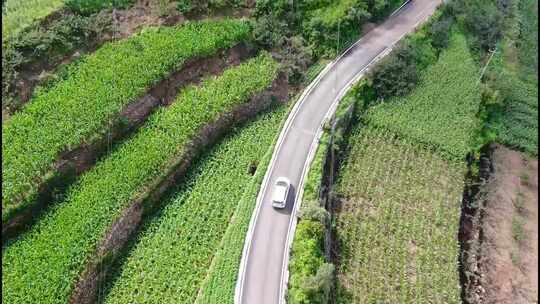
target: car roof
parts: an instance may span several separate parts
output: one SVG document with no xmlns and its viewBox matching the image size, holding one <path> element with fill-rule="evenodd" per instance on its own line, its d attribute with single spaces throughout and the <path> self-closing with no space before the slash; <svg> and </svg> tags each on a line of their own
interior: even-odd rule
<svg viewBox="0 0 540 304">
<path fill-rule="evenodd" d="M 275 201 L 283 201 L 285 198 L 287 187 L 282 185 L 279 185 L 275 187 L 273 192 L 272 199 Z"/>
</svg>

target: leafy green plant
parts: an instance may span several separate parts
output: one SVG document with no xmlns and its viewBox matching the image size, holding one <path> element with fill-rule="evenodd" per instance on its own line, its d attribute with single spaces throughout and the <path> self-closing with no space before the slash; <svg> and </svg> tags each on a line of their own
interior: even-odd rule
<svg viewBox="0 0 540 304">
<path fill-rule="evenodd" d="M 64 0 L 5 0 L 2 9 L 2 44 L 4 40 L 10 36 L 15 34 L 40 19 L 44 18 L 54 12 L 63 8 L 64 4 Z"/>
<path fill-rule="evenodd" d="M 233 243 L 227 230 L 234 228 L 238 221 L 245 221 L 240 216 L 240 209 L 252 210 L 254 204 L 248 204 L 247 197 L 252 197 L 250 187 L 257 179 L 244 170 L 254 158 L 259 159 L 264 156 L 279 130 L 280 122 L 286 113 L 282 107 L 260 117 L 229 135 L 219 145 L 203 155 L 171 197 L 164 202 L 164 208 L 146 221 L 138 237 L 133 243 L 133 247 L 119 266 L 119 276 L 113 281 L 104 303 L 153 303 L 157 302 L 193 303 L 197 301 L 207 304 L 232 302 L 233 296 L 211 299 L 207 293 L 216 293 L 221 290 L 205 290 L 204 296 L 197 293 L 205 283 L 206 278 L 212 275 L 214 271 L 219 271 L 220 285 L 211 285 L 213 289 L 233 289 L 238 272 L 237 268 L 239 260 L 232 260 L 230 265 L 225 270 L 219 260 L 230 257 L 220 250 L 226 243 L 236 251 L 241 252 L 245 235 Z M 176 283 L 171 284 L 170 277 L 182 278 Z M 261 167 L 258 171 L 258 175 L 263 174 L 267 167 Z M 250 219 L 249 211 L 244 218 Z M 154 290 L 160 290 L 158 295 Z"/>
<path fill-rule="evenodd" d="M 406 96 L 402 98 L 394 97 L 369 109 L 364 120 L 371 125 L 390 130 L 400 136 L 414 140 L 438 151 L 448 159 L 463 160 L 468 153 L 476 148 L 480 122 L 477 116 L 481 102 L 479 89 L 477 85 L 479 72 L 469 52 L 465 39 L 461 34 L 453 32 L 449 49 L 442 52 L 437 63 L 430 66 L 420 75 L 419 85 Z"/>
<path fill-rule="evenodd" d="M 53 165 L 59 154 L 107 132 L 109 124 L 116 119 L 122 108 L 143 94 L 153 85 L 192 58 L 212 55 L 221 49 L 230 47 L 247 38 L 249 30 L 247 23 L 237 20 L 224 20 L 187 23 L 181 27 L 163 28 L 150 28 L 140 34 L 126 40 L 107 44 L 94 53 L 85 57 L 70 70 L 65 80 L 60 81 L 51 88 L 40 93 L 20 112 L 14 115 L 2 126 L 2 218 L 3 222 L 33 203 L 40 184 L 53 169 Z"/>
<path fill-rule="evenodd" d="M 123 8 L 127 7 L 132 4 L 135 0 L 65 0 L 65 5 L 74 11 L 87 15 L 98 12 L 98 11 L 109 8 Z"/>
<path fill-rule="evenodd" d="M 341 212 L 337 214 L 336 226 L 341 264 L 338 270 L 338 284 L 337 303 L 375 303 L 379 302 L 402 303 L 461 303 L 458 267 L 459 245 L 456 237 L 459 227 L 464 174 L 466 169 L 465 162 L 450 162 L 411 139 L 400 139 L 390 132 L 379 130 L 369 126 L 359 125 L 352 131 L 350 153 L 340 173 L 337 191 L 342 199 Z"/>
<path fill-rule="evenodd" d="M 279 66 L 267 53 L 224 72 L 221 77 L 206 79 L 199 87 L 191 86 L 182 91 L 170 107 L 159 109 L 136 135 L 120 145 L 115 151 L 80 178 L 69 190 L 64 201 L 56 205 L 34 226 L 20 238 L 9 243 L 3 248 L 2 265 L 2 294 L 4 303 L 49 303 L 66 302 L 72 290 L 74 282 L 80 275 L 93 252 L 112 224 L 135 198 L 146 192 L 149 183 L 165 178 L 173 165 L 185 156 L 187 146 L 195 139 L 200 129 L 236 107 L 247 102 L 251 97 L 269 87 L 276 77 Z"/>
<path fill-rule="evenodd" d="M 289 263 L 290 277 L 287 297 L 289 303 L 315 303 L 320 296 L 319 292 L 314 291 L 312 287 L 317 284 L 310 284 L 305 281 L 316 275 L 319 268 L 323 265 L 325 261 L 323 253 L 324 229 L 324 224 L 317 221 L 303 220 L 298 223 L 295 234 L 295 238 L 291 252 L 292 258 Z"/>
</svg>

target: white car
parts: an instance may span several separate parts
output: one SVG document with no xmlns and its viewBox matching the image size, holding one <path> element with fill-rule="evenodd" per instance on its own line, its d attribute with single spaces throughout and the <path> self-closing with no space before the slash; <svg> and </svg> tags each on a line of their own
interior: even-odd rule
<svg viewBox="0 0 540 304">
<path fill-rule="evenodd" d="M 274 188 L 272 196 L 272 203 L 273 207 L 281 209 L 285 208 L 287 202 L 287 198 L 290 190 L 290 182 L 287 178 L 283 177 L 279 177 L 276 182 Z"/>
</svg>

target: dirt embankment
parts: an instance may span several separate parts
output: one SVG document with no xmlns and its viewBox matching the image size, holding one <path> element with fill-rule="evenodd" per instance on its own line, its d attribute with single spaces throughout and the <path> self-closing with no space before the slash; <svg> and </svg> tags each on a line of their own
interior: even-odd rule
<svg viewBox="0 0 540 304">
<path fill-rule="evenodd" d="M 482 197 L 479 202 L 480 210 L 478 223 L 479 237 L 476 241 L 477 249 L 475 262 L 476 284 L 470 288 L 468 303 L 496 304 L 515 304 L 538 303 L 538 161 L 525 156 L 521 153 L 496 145 L 492 155 L 492 161 L 493 171 L 487 184 L 482 187 Z"/>
<path fill-rule="evenodd" d="M 107 275 L 110 267 L 131 236 L 136 232 L 142 221 L 144 215 L 152 211 L 169 188 L 182 178 L 192 162 L 201 151 L 214 143 L 235 125 L 248 121 L 270 105 L 273 99 L 283 103 L 288 100 L 288 89 L 287 78 L 282 73 L 274 82 L 270 88 L 263 92 L 252 97 L 250 101 L 237 107 L 230 112 L 222 115 L 213 122 L 203 127 L 193 139 L 187 150 L 170 163 L 168 171 L 164 172 L 162 176 L 146 186 L 142 194 L 132 200 L 131 204 L 115 222 L 100 243 L 76 285 L 69 303 L 94 303 L 99 289 Z"/>
<path fill-rule="evenodd" d="M 243 60 L 253 55 L 251 50 L 242 43 L 230 49 L 220 52 L 214 56 L 206 58 L 194 59 L 185 64 L 182 68 L 176 71 L 153 87 L 143 96 L 126 106 L 122 111 L 119 116 L 112 120 L 106 129 L 110 131 L 100 135 L 74 148 L 61 153 L 51 170 L 48 178 L 40 181 L 37 199 L 29 208 L 25 209 L 2 225 L 2 236 L 4 240 L 17 234 L 30 224 L 43 210 L 46 205 L 56 200 L 75 179 L 79 175 L 91 168 L 99 158 L 106 154 L 111 146 L 136 131 L 157 107 L 170 105 L 181 88 L 191 84 L 197 84 L 205 77 L 211 75 L 220 75 L 225 68 L 240 64 Z"/>
</svg>

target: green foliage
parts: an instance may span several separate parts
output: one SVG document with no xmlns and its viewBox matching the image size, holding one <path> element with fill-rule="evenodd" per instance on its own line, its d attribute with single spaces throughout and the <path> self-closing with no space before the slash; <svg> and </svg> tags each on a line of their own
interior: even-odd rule
<svg viewBox="0 0 540 304">
<path fill-rule="evenodd" d="M 329 219 L 329 213 L 325 209 L 320 206 L 319 202 L 315 201 L 304 201 L 301 209 L 299 213 L 299 218 L 302 220 L 306 220 L 319 222 L 323 224 L 327 223 Z"/>
<path fill-rule="evenodd" d="M 489 66 L 484 81 L 492 91 L 488 98 L 493 101 L 488 114 L 488 131 L 496 134 L 498 141 L 508 146 L 528 153 L 534 156 L 538 156 L 538 80 L 537 76 L 538 66 L 538 34 L 537 23 L 538 9 L 537 2 L 528 0 L 519 1 L 519 6 L 512 7 L 508 12 L 509 16 L 507 19 L 508 29 L 505 33 L 505 37 L 498 46 L 498 50 Z"/>
<path fill-rule="evenodd" d="M 463 160 L 469 151 L 478 148 L 476 136 L 479 132 L 480 122 L 476 116 L 481 103 L 478 82 L 479 72 L 469 52 L 465 39 L 461 34 L 454 32 L 451 37 L 450 47 L 442 52 L 437 63 L 428 67 L 420 77 L 419 85 L 404 98 L 393 98 L 369 109 L 366 116 L 366 121 L 372 125 L 390 130 L 403 137 L 410 138 L 429 147 L 435 148 L 448 159 Z"/>
<path fill-rule="evenodd" d="M 237 277 L 242 255 L 245 238 L 261 185 L 273 152 L 273 148 L 278 136 L 279 131 L 283 126 L 288 112 L 283 108 L 274 112 L 271 116 L 278 116 L 282 123 L 280 123 L 272 117 L 274 134 L 272 145 L 268 146 L 267 151 L 259 163 L 258 168 L 250 183 L 246 188 L 242 197 L 238 204 L 234 214 L 231 219 L 220 246 L 216 252 L 204 283 L 200 289 L 200 293 L 194 304 L 233 304 Z M 257 137 L 266 136 L 267 132 L 258 131 Z"/>
<path fill-rule="evenodd" d="M 291 253 L 292 257 L 289 264 L 290 278 L 288 292 L 288 303 L 318 303 L 317 298 L 319 293 L 313 291 L 311 287 L 314 284 L 307 284 L 306 280 L 317 274 L 318 269 L 325 263 L 322 249 L 324 238 L 324 224 L 315 221 L 307 220 L 300 220 L 297 226 Z"/>
<path fill-rule="evenodd" d="M 341 171 L 337 191 L 342 198 L 341 212 L 337 214 L 336 227 L 339 243 L 341 264 L 338 270 L 338 284 L 337 303 L 461 303 L 458 268 L 459 244 L 456 237 L 459 229 L 460 209 L 463 190 L 463 179 L 466 167 L 464 163 L 448 162 L 436 153 L 430 152 L 411 140 L 400 140 L 391 133 L 360 125 L 352 132 L 350 153 Z"/>
<path fill-rule="evenodd" d="M 416 32 L 407 36 L 406 39 L 399 43 L 389 56 L 376 65 L 370 74 L 373 88 L 376 94 L 379 99 L 386 99 L 397 96 L 405 96 L 415 88 L 419 80 L 419 72 L 425 69 L 430 65 L 436 62 L 438 56 L 444 45 L 438 45 L 444 37 L 440 34 L 436 37 L 433 36 L 433 27 L 439 27 L 440 16 L 436 15 L 429 22 Z M 449 23 L 446 31 L 451 27 Z"/>
<path fill-rule="evenodd" d="M 452 21 L 450 18 L 446 17 L 447 18 L 442 18 L 437 20 L 432 23 L 428 30 L 432 40 L 432 45 L 435 49 L 439 50 L 447 48 L 449 44 Z"/>
<path fill-rule="evenodd" d="M 386 99 L 395 96 L 403 96 L 409 93 L 417 84 L 419 78 L 416 64 L 412 57 L 411 48 L 405 45 L 402 45 L 393 52 L 396 54 L 385 59 L 374 68 L 370 76 L 373 82 L 373 87 L 380 99 Z"/>
<path fill-rule="evenodd" d="M 99 14 L 95 14 L 88 17 L 75 14 L 67 14 L 59 19 L 51 22 L 46 26 L 39 24 L 27 27 L 20 31 L 18 34 L 12 35 L 6 38 L 2 46 L 2 109 L 8 108 L 12 111 L 18 109 L 20 106 L 19 98 L 16 87 L 19 72 L 21 68 L 38 62 L 46 62 L 49 64 L 60 61 L 62 57 L 77 48 L 82 47 L 90 40 L 97 38 L 109 29 L 112 21 L 110 15 Z"/>
<path fill-rule="evenodd" d="M 532 0 L 520 0 L 519 3 L 518 22 L 519 26 L 519 36 L 516 42 L 519 51 L 518 56 L 523 75 L 522 78 L 532 78 L 532 81 L 538 82 L 538 53 L 539 55 L 538 46 L 538 1 Z"/>
<path fill-rule="evenodd" d="M 504 23 L 503 14 L 494 1 L 486 0 L 456 0 L 448 3 L 448 12 L 456 18 L 465 28 L 472 38 L 471 45 L 475 49 L 482 51 L 486 51 L 494 48 L 499 40 L 502 38 Z"/>
<path fill-rule="evenodd" d="M 18 239 L 5 245 L 2 258 L 2 295 L 4 303 L 63 303 L 67 301 L 74 283 L 84 269 L 85 264 L 111 225 L 130 204 L 133 200 L 146 191 L 147 184 L 164 179 L 173 164 L 183 158 L 186 148 L 194 139 L 200 129 L 223 114 L 244 103 L 252 96 L 270 86 L 277 75 L 278 65 L 268 54 L 263 54 L 239 66 L 226 70 L 221 77 L 206 79 L 199 87 L 191 86 L 182 91 L 171 106 L 159 109 L 136 135 L 120 145 L 115 151 L 80 178 L 69 190 L 64 201 L 56 205 L 29 231 Z"/>
<path fill-rule="evenodd" d="M 245 4 L 245 0 L 176 0 L 178 10 L 183 13 L 207 13 L 211 11 L 230 7 L 234 8 L 238 8 Z"/>
<path fill-rule="evenodd" d="M 255 14 L 258 23 L 255 27 L 259 33 L 260 40 L 264 41 L 266 45 L 271 45 L 284 36 L 301 35 L 313 50 L 316 57 L 334 56 L 342 49 L 358 39 L 360 33 L 361 25 L 369 21 L 378 20 L 403 2 L 399 0 L 378 0 L 374 1 L 354 0 L 341 0 L 337 1 L 327 0 L 306 1 L 268 0 L 258 0 L 256 3 Z"/>
<path fill-rule="evenodd" d="M 319 304 L 324 304 L 329 303 L 331 287 L 333 286 L 335 266 L 329 263 L 323 263 L 319 268 L 314 276 L 310 276 L 305 278 L 301 283 L 301 288 L 302 292 L 306 295 L 305 300 L 297 301 L 295 297 L 291 302 L 292 303 Z"/>
<path fill-rule="evenodd" d="M 129 39 L 105 45 L 93 54 L 82 59 L 69 73 L 65 80 L 59 82 L 50 89 L 40 93 L 20 112 L 11 117 L 2 127 L 2 220 L 4 221 L 31 204 L 41 181 L 51 169 L 59 154 L 105 132 L 110 121 L 116 119 L 122 108 L 140 96 L 151 86 L 185 63 L 189 59 L 198 56 L 207 56 L 215 53 L 220 49 L 230 47 L 240 41 L 247 38 L 249 28 L 246 23 L 236 20 L 225 20 L 221 21 L 197 22 L 185 24 L 181 27 L 150 29 Z"/>
<path fill-rule="evenodd" d="M 510 71 L 505 62 L 504 58 L 505 48 L 495 55 L 491 68 L 489 72 L 487 81 L 494 90 L 498 98 L 502 99 L 501 104 L 496 105 L 490 118 L 490 122 L 492 130 L 497 133 L 498 141 L 506 145 L 516 149 L 525 151 L 533 155 L 538 155 L 538 87 L 535 82 L 528 79 L 521 79 L 518 73 Z"/>
<path fill-rule="evenodd" d="M 216 271 L 220 271 L 220 286 L 213 285 L 212 288 L 228 288 L 233 290 L 238 271 L 239 255 L 230 257 L 219 250 L 224 246 L 234 247 L 235 251 L 241 254 L 245 234 L 241 234 L 241 238 L 235 237 L 235 242 L 231 244 L 231 235 L 226 233 L 236 225 L 238 221 L 249 221 L 251 212 L 245 212 L 242 219 L 238 217 L 242 209 L 252 210 L 254 200 L 252 186 L 256 191 L 259 185 L 249 186 L 258 179 L 249 174 L 246 169 L 253 159 L 259 159 L 264 156 L 279 130 L 280 122 L 286 112 L 281 108 L 273 112 L 265 114 L 253 122 L 231 134 L 217 146 L 207 153 L 195 164 L 172 196 L 164 202 L 164 208 L 146 221 L 140 233 L 118 268 L 119 274 L 105 299 L 104 303 L 193 303 L 197 300 L 204 304 L 232 302 L 233 294 L 214 300 L 207 299 L 199 300 L 198 292 L 205 283 L 206 278 Z M 233 258 L 230 265 L 225 268 L 218 259 Z M 265 172 L 266 167 L 259 167 L 258 175 Z M 181 278 L 172 282 L 169 278 Z M 210 290 L 205 292 L 220 292 Z"/>
<path fill-rule="evenodd" d="M 67 7 L 74 11 L 78 12 L 78 13 L 87 15 L 98 12 L 101 10 L 109 8 L 125 8 L 132 4 L 135 0 L 64 0 Z"/>
<path fill-rule="evenodd" d="M 2 9 L 2 44 L 4 40 L 10 36 L 15 34 L 40 19 L 41 19 L 62 8 L 64 4 L 64 0 L 5 0 Z"/>
</svg>

